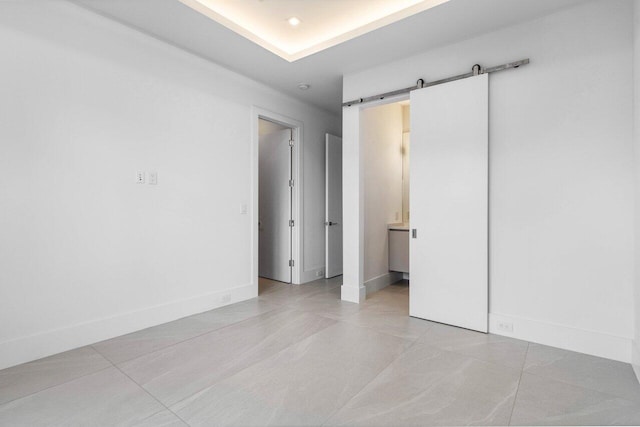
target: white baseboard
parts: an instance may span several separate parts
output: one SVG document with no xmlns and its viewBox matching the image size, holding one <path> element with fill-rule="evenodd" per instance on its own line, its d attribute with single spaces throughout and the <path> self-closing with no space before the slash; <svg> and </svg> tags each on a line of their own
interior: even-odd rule
<svg viewBox="0 0 640 427">
<path fill-rule="evenodd" d="M 341 287 L 341 300 L 356 303 L 358 304 L 366 300 L 366 288 L 363 286 L 349 286 L 343 284 Z"/>
<path fill-rule="evenodd" d="M 115 337 L 234 303 L 257 297 L 257 286 L 252 284 L 171 302 L 95 320 L 11 340 L 0 343 L 0 369 L 13 366 Z"/>
<path fill-rule="evenodd" d="M 301 273 L 300 284 L 308 283 L 317 280 L 324 278 L 324 266 L 319 267 L 308 270 L 306 270 Z"/>
<path fill-rule="evenodd" d="M 365 282 L 364 285 L 366 289 L 366 295 L 376 292 L 402 279 L 402 273 L 394 272 L 390 272 L 377 277 L 376 277 Z"/>
<path fill-rule="evenodd" d="M 633 343 L 631 339 L 556 324 L 543 322 L 512 316 L 489 313 L 489 332 L 494 334 L 507 336 L 532 342 L 596 356 L 620 361 L 631 364 L 632 350 Z M 511 323 L 513 327 L 513 332 L 507 332 L 498 328 L 498 322 L 505 323 Z"/>
</svg>

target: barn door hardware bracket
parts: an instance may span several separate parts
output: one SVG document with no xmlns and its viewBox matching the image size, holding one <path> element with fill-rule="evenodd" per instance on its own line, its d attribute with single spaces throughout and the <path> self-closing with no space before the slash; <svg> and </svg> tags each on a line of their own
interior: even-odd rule
<svg viewBox="0 0 640 427">
<path fill-rule="evenodd" d="M 382 100 L 386 98 L 405 94 L 417 89 L 420 89 L 446 83 L 471 77 L 511 69 L 516 69 L 522 66 L 529 64 L 530 60 L 527 58 L 521 60 L 503 64 L 497 66 L 485 68 L 482 67 L 478 64 L 473 65 L 471 72 L 430 82 L 426 82 L 422 79 L 417 80 L 416 85 L 393 91 L 381 94 L 352 100 L 342 104 L 343 107 L 349 107 L 353 105 Z"/>
</svg>

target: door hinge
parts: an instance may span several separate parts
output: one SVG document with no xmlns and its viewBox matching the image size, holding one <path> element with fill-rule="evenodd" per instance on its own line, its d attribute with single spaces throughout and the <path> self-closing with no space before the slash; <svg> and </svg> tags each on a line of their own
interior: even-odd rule
<svg viewBox="0 0 640 427">
<path fill-rule="evenodd" d="M 295 180 L 291 179 L 289 181 L 289 187 L 294 187 L 295 182 L 293 181 Z"/>
<path fill-rule="evenodd" d="M 295 140 L 291 139 L 289 141 L 289 146 L 292 147 L 294 146 L 294 141 Z"/>
<path fill-rule="evenodd" d="M 289 260 L 289 265 L 290 267 L 294 267 L 294 260 Z"/>
<path fill-rule="evenodd" d="M 289 227 L 294 227 L 295 225 L 295 221 L 293 220 L 289 220 Z"/>
</svg>

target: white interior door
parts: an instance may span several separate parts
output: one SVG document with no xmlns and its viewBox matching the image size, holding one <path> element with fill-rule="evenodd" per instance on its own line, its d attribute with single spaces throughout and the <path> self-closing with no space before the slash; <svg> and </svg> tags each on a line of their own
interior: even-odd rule
<svg viewBox="0 0 640 427">
<path fill-rule="evenodd" d="M 342 211 L 342 139 L 326 133 L 326 191 L 325 234 L 326 247 L 325 260 L 325 277 L 328 278 L 342 274 L 343 262 L 343 246 Z"/>
<path fill-rule="evenodd" d="M 288 263 L 291 259 L 292 232 L 290 224 L 292 217 L 292 189 L 290 185 L 290 181 L 292 174 L 292 149 L 289 143 L 291 136 L 291 129 L 286 129 L 273 132 L 260 136 L 259 143 L 259 276 L 287 283 L 291 283 L 291 267 Z"/>
<path fill-rule="evenodd" d="M 410 315 L 438 322 L 484 332 L 488 331 L 488 75 L 485 74 L 411 92 L 411 168 L 410 172 L 411 228 L 417 232 L 410 244 Z"/>
</svg>

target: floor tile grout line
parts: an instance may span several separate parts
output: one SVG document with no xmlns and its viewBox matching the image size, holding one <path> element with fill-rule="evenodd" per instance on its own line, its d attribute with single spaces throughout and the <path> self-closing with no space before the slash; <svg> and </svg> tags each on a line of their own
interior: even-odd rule
<svg viewBox="0 0 640 427">
<path fill-rule="evenodd" d="M 405 353 L 415 346 L 419 344 L 420 337 L 418 337 L 404 350 L 386 366 L 370 381 L 364 386 L 350 399 L 337 409 L 332 412 L 330 416 L 328 416 L 322 426 L 326 426 L 326 421 L 330 419 L 334 415 L 347 405 L 351 401 L 357 397 L 362 391 L 385 371 L 389 366 L 395 362 Z M 517 397 L 525 363 L 530 343 L 527 341 L 527 348 L 521 367 L 516 392 L 510 414 L 509 421 L 507 425 L 511 425 L 511 421 Z M 470 356 L 461 354 L 434 346 L 442 351 L 454 353 L 464 357 L 493 365 L 501 368 L 503 365 L 487 361 Z M 421 335 L 425 335 L 429 332 L 427 330 Z"/>
<path fill-rule="evenodd" d="M 113 366 L 115 364 L 109 357 L 104 354 L 102 354 L 99 350 L 95 348 L 95 344 L 97 344 L 98 343 L 94 343 L 87 346 L 97 353 L 108 362 Z"/>
<path fill-rule="evenodd" d="M 527 347 L 523 361 L 520 367 L 520 373 L 518 381 L 518 389 L 514 398 L 514 402 L 510 416 L 510 421 L 513 413 L 521 380 L 523 373 L 536 376 L 543 379 L 550 379 L 543 375 L 524 372 L 524 367 L 526 363 L 526 359 L 531 343 L 525 340 Z M 603 394 L 615 398 L 621 399 L 632 404 L 638 404 L 634 400 L 618 395 L 588 387 L 581 386 L 553 378 L 552 379 L 568 385 Z M 486 363 L 494 366 L 503 367 L 508 367 L 512 369 L 519 369 L 516 367 L 485 360 L 459 352 L 442 348 L 435 346 L 441 350 L 446 351 L 476 360 L 482 363 Z M 341 318 L 342 319 L 335 319 L 341 322 L 348 323 L 366 328 L 369 328 L 377 332 L 398 337 L 400 337 L 384 331 L 378 330 L 375 327 L 360 325 Z M 421 337 L 427 334 L 428 330 L 423 333 L 415 340 L 414 344 L 419 341 Z M 350 318 L 358 315 L 358 313 L 354 313 L 346 318 Z"/>
<path fill-rule="evenodd" d="M 264 302 L 278 306 L 264 312 L 246 318 L 236 322 L 232 322 L 219 328 L 213 329 L 183 340 L 174 343 L 166 346 L 160 347 L 154 350 L 136 357 L 117 362 L 115 362 L 110 359 L 97 348 L 96 345 L 106 340 L 96 342 L 45 357 L 44 359 L 62 354 L 69 351 L 73 351 L 85 347 L 90 348 L 100 356 L 110 363 L 111 365 L 116 366 L 116 363 L 125 363 L 153 353 L 157 351 L 171 347 L 202 336 L 248 320 L 281 308 L 292 308 L 288 305 L 263 299 Z M 136 333 L 147 329 L 163 325 L 176 321 L 201 314 L 211 311 L 231 306 L 248 301 L 255 298 L 251 298 L 251 299 L 238 302 L 227 306 L 219 307 L 199 313 L 196 313 L 182 318 L 152 326 L 126 334 L 110 338 L 115 339 L 130 334 Z M 40 392 L 74 380 L 109 368 L 106 367 L 71 379 L 36 391 L 31 393 L 6 402 L 0 403 L 0 406 L 11 402 Z M 320 292 L 317 293 L 329 292 L 331 288 Z M 27 362 L 24 364 L 36 362 L 43 359 L 39 359 L 32 362 Z M 259 300 L 260 295 L 254 299 Z M 305 311 L 298 308 L 298 311 Z M 331 320 L 339 320 L 331 318 Z M 12 368 L 10 366 L 7 370 Z M 312 313 L 318 315 L 320 314 L 314 313 Z"/>
<path fill-rule="evenodd" d="M 513 402 L 509 418 L 507 425 L 511 426 L 511 423 L 513 415 L 517 401 L 519 390 L 523 373 L 524 372 L 524 368 L 528 354 L 530 342 L 527 342 L 527 347 L 520 372 L 520 376 L 519 377 Z"/>
<path fill-rule="evenodd" d="M 366 383 L 349 399 L 342 405 L 337 408 L 333 411 L 326 418 L 319 426 L 326 427 L 326 422 L 343 408 L 350 402 L 363 392 L 362 391 L 372 383 L 385 371 L 395 362 L 416 344 L 417 339 L 412 342 L 404 349 L 394 358 L 377 373 L 371 380 Z"/>
<path fill-rule="evenodd" d="M 404 349 L 395 357 L 383 368 L 368 382 L 361 387 L 355 394 L 340 407 L 335 409 L 325 420 L 320 426 L 326 426 L 326 422 L 333 416 L 346 406 L 362 392 L 368 385 L 372 383 L 385 371 L 395 362 L 412 348 L 415 346 L 418 341 L 419 337 L 414 340 Z"/>
<path fill-rule="evenodd" d="M 439 349 L 440 350 L 451 353 L 461 356 L 465 357 L 484 363 L 498 367 L 507 368 L 514 370 L 518 370 L 522 373 L 522 368 L 517 367 L 508 365 L 504 363 L 501 363 L 494 361 L 482 359 L 478 357 L 463 353 L 457 350 L 448 349 L 428 342 L 423 343 Z M 525 359 L 526 357 L 526 350 L 525 352 Z"/>
<path fill-rule="evenodd" d="M 367 325 L 362 325 L 355 323 L 342 319 L 333 319 L 340 322 L 353 326 L 369 330 L 388 336 L 401 339 L 408 341 L 413 345 L 415 343 L 420 339 L 422 335 L 419 335 L 414 338 L 405 336 L 396 335 L 390 332 L 377 329 L 376 327 Z M 429 325 L 429 330 L 431 327 Z"/>
<path fill-rule="evenodd" d="M 289 307 L 283 306 L 279 306 L 256 315 L 251 316 L 242 320 L 224 325 L 219 328 L 213 329 L 174 343 L 160 347 L 149 352 L 139 355 L 135 357 L 117 362 L 114 362 L 106 358 L 106 356 L 98 349 L 94 347 L 102 341 L 88 345 L 90 346 L 103 357 L 115 365 L 127 363 L 149 355 L 184 343 L 204 336 L 211 333 L 220 331 L 224 329 L 253 319 L 262 315 L 267 314 L 279 309 L 289 309 Z M 164 323 L 155 326 L 160 326 L 170 322 Z M 119 338 L 117 336 L 111 339 Z M 136 331 L 132 333 L 138 332 Z"/>
<path fill-rule="evenodd" d="M 622 396 L 606 391 L 599 390 L 585 385 L 580 385 L 566 381 L 553 377 L 547 376 L 543 374 L 530 372 L 526 370 L 525 366 L 523 364 L 523 373 L 534 376 L 541 379 L 560 382 L 560 383 L 574 387 L 606 395 L 613 398 L 621 399 L 632 404 L 637 405 L 640 401 L 636 401 L 623 396 Z M 529 345 L 541 345 L 534 343 L 529 343 Z M 597 356 L 586 355 L 592 357 L 599 357 Z M 571 350 L 566 350 L 560 349 L 567 352 Z"/>
<path fill-rule="evenodd" d="M 456 350 L 452 350 L 447 348 L 441 347 L 437 344 L 433 344 L 427 341 L 422 341 L 423 344 L 428 345 L 442 351 L 475 360 L 475 361 L 488 364 L 496 367 L 514 369 L 519 369 L 515 367 L 507 365 L 503 363 L 494 362 L 489 360 L 481 359 L 478 357 L 469 355 Z M 529 342 L 525 340 L 527 346 L 520 370 L 521 372 L 527 357 L 527 353 L 529 350 Z M 421 340 L 425 335 L 427 335 L 432 328 L 432 325 L 427 330 L 422 333 L 417 339 L 416 337 L 416 342 Z"/>
<path fill-rule="evenodd" d="M 572 383 L 555 378 L 551 378 L 546 376 L 535 373 L 523 371 L 523 374 L 525 374 L 536 377 L 540 379 L 562 383 L 562 384 L 577 388 L 605 395 L 612 398 L 623 400 L 637 406 L 640 404 L 640 401 L 635 401 L 625 397 L 611 393 L 611 392 L 599 390 L 589 387 Z"/>
<path fill-rule="evenodd" d="M 325 330 L 330 327 L 336 324 L 332 324 L 326 326 L 311 334 L 297 341 L 295 341 L 278 351 L 262 359 L 256 361 L 229 375 L 220 377 L 214 382 L 197 390 L 196 392 L 192 393 L 185 397 L 175 402 L 170 406 L 174 406 L 212 387 L 217 384 L 243 372 L 248 369 L 251 368 L 267 359 L 274 357 L 307 339 Z M 327 319 L 330 320 L 336 320 L 334 319 Z"/>
<path fill-rule="evenodd" d="M 109 359 L 98 349 L 94 346 L 101 342 L 94 343 L 90 345 L 95 351 L 110 362 L 115 365 L 131 362 L 142 357 L 144 357 L 162 350 L 170 348 L 204 336 L 211 333 L 220 331 L 226 328 L 237 325 L 241 323 L 246 322 L 255 318 L 272 312 L 276 310 L 288 310 L 295 309 L 301 312 L 305 310 L 302 309 L 280 304 L 274 303 L 273 304 L 278 306 L 266 311 L 235 322 L 230 323 L 222 326 L 185 339 L 165 346 L 159 347 L 151 351 L 132 358 L 115 362 Z M 167 322 L 155 326 L 159 326 L 172 322 Z M 131 333 L 139 332 L 137 330 Z M 119 338 L 117 336 L 111 339 Z M 202 313 L 198 313 L 194 315 L 201 314 Z M 335 318 L 330 320 L 336 320 Z M 171 321 L 175 323 L 175 320 Z"/>
<path fill-rule="evenodd" d="M 184 341 L 168 346 L 164 347 L 164 349 L 171 347 L 202 336 L 212 332 L 216 332 L 229 326 L 235 325 L 259 316 L 263 314 L 269 313 L 278 309 L 291 310 L 291 308 L 286 306 L 281 306 L 260 314 L 243 320 L 206 333 L 202 334 L 197 337 L 193 337 Z M 261 359 L 232 374 L 228 376 L 221 377 L 213 383 L 174 403 L 172 406 L 177 404 L 202 391 L 222 381 L 255 365 L 256 364 L 261 362 Z M 274 356 L 279 353 L 320 332 L 333 325 L 327 325 L 327 326 L 317 331 L 312 334 L 305 337 L 298 341 L 293 342 L 279 351 L 268 357 Z M 126 361 L 132 361 L 144 356 L 148 355 L 160 350 L 160 349 L 157 350 Z M 120 367 L 116 364 L 107 359 L 110 362 L 120 370 Z M 312 313 L 307 313 L 321 317 L 323 317 Z M 335 319 L 327 319 L 329 320 L 338 321 Z M 302 309 L 297 311 L 302 312 Z M 126 363 L 124 362 L 118 362 L 121 363 Z"/>
<path fill-rule="evenodd" d="M 220 377 L 214 382 L 181 399 L 172 404 L 171 406 L 177 405 L 179 403 L 211 387 L 216 384 L 225 380 L 259 363 L 264 359 L 255 362 L 245 367 L 240 370 L 229 375 Z M 327 326 L 306 337 L 294 342 L 268 357 L 272 357 L 291 347 L 296 344 L 324 330 L 333 325 L 327 325 Z M 107 359 L 111 363 L 120 371 L 128 377 L 131 378 L 118 366 L 114 363 Z M 143 386 L 131 379 L 148 393 L 151 394 L 156 400 L 158 399 L 154 396 Z M 167 406 L 163 404 L 163 406 Z"/>
<path fill-rule="evenodd" d="M 34 392 L 10 400 L 2 403 L 0 403 L 0 408 L 6 405 L 24 398 L 26 398 L 51 389 L 77 380 L 100 372 L 107 370 L 112 368 L 112 366 L 106 366 L 106 367 L 84 374 L 65 381 L 61 382 L 57 384 L 46 387 Z M 108 359 L 104 359 L 108 361 L 106 362 L 112 363 Z M 105 357 L 100 354 L 100 356 L 104 358 Z"/>
<path fill-rule="evenodd" d="M 423 342 L 423 344 L 428 345 L 437 349 L 441 351 L 474 360 L 474 361 L 489 365 L 500 368 L 507 368 L 515 371 L 519 368 L 496 362 L 482 359 L 475 356 L 473 356 L 456 351 L 440 347 L 437 345 L 426 342 Z"/>
<path fill-rule="evenodd" d="M 412 345 L 416 341 L 420 339 L 421 335 L 419 335 L 414 338 L 406 336 L 397 335 L 390 332 L 377 329 L 375 326 L 362 325 L 342 319 L 333 319 L 341 322 L 350 325 L 366 329 L 371 330 L 375 332 L 380 333 L 384 335 L 411 341 Z M 330 317 L 325 317 L 328 318 Z"/>
<path fill-rule="evenodd" d="M 304 304 L 305 300 L 307 300 L 323 294 L 321 293 L 317 293 L 319 294 L 314 294 L 306 296 L 303 297 L 283 304 L 283 306 L 294 308 L 305 311 L 308 311 L 300 307 L 300 304 Z"/>
<path fill-rule="evenodd" d="M 184 423 L 185 425 L 190 426 L 190 424 L 188 423 L 161 401 L 154 395 L 142 385 L 137 382 L 119 367 L 111 362 L 114 368 L 118 370 L 122 374 L 126 377 L 153 399 L 160 404 L 160 405 L 171 413 Z M 165 410 L 160 410 L 150 415 L 150 417 L 164 411 Z"/>
</svg>

